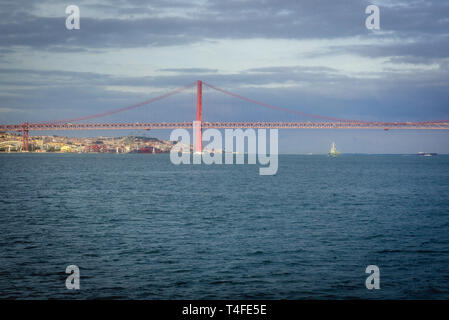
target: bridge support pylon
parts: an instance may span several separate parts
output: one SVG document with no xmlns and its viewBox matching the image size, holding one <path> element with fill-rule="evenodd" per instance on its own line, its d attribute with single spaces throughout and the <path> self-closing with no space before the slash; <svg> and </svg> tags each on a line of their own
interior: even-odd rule
<svg viewBox="0 0 449 320">
<path fill-rule="evenodd" d="M 197 130 L 195 135 L 196 139 L 195 144 L 195 152 L 202 152 L 202 100 L 202 81 L 198 80 L 197 83 L 197 104 L 196 115 L 196 119 L 199 123 L 199 125 L 193 130 Z"/>
<path fill-rule="evenodd" d="M 26 122 L 22 124 L 22 151 L 28 152 L 28 137 L 29 133 L 28 122 L 27 124 Z"/>
</svg>

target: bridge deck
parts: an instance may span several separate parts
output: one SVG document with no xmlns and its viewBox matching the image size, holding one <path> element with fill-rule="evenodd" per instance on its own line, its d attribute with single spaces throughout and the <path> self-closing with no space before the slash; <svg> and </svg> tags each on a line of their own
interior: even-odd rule
<svg viewBox="0 0 449 320">
<path fill-rule="evenodd" d="M 414 129 L 437 130 L 449 130 L 449 122 L 352 122 L 202 122 L 202 129 L 214 128 L 221 129 L 235 129 L 240 128 L 245 129 L 249 128 L 258 129 L 385 129 Z M 132 130 L 178 129 L 179 128 L 192 129 L 192 122 L 162 122 L 160 123 L 82 123 L 78 124 L 66 123 L 61 124 L 53 123 L 38 123 L 20 124 L 0 125 L 0 131 L 21 131 L 24 127 L 31 131 L 64 130 Z"/>
</svg>

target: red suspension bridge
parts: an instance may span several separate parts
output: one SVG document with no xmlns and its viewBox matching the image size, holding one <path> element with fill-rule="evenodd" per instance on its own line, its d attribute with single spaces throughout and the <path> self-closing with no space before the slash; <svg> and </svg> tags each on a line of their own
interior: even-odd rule
<svg viewBox="0 0 449 320">
<path fill-rule="evenodd" d="M 211 128 L 224 129 L 248 128 L 259 129 L 373 129 L 381 129 L 385 130 L 396 129 L 449 130 L 449 120 L 443 120 L 416 122 L 388 122 L 364 121 L 344 119 L 306 113 L 272 105 L 248 98 L 214 86 L 205 82 L 199 80 L 196 82 L 169 92 L 163 95 L 126 107 L 105 112 L 76 118 L 37 123 L 8 124 L 0 125 L 0 131 L 14 131 L 22 133 L 23 146 L 23 150 L 28 150 L 28 137 L 30 131 L 65 130 L 124 130 L 129 129 L 133 130 L 140 129 L 148 130 L 161 129 L 175 129 L 179 128 L 190 129 L 194 128 L 192 122 L 182 122 L 116 123 L 74 123 L 81 121 L 99 118 L 122 112 L 144 106 L 171 96 L 195 86 L 197 87 L 196 120 L 201 124 L 198 128 L 196 145 L 198 149 L 197 151 L 202 151 L 202 130 Z M 308 118 L 319 119 L 319 121 L 295 122 L 203 122 L 202 110 L 203 106 L 203 95 L 202 93 L 203 85 L 222 93 L 266 108 L 297 115 Z"/>
</svg>

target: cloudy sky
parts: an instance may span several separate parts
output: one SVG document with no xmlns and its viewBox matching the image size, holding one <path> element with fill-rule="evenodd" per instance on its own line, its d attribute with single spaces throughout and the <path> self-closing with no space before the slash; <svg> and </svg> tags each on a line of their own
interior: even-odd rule
<svg viewBox="0 0 449 320">
<path fill-rule="evenodd" d="M 284 0 L 226 0 L 201 1 L 195 0 L 109 0 L 72 1 L 42 0 L 38 1 L 2 0 L 0 4 L 0 123 L 32 122 L 72 118 L 128 106 L 164 93 L 175 88 L 200 80 L 263 102 L 304 112 L 340 118 L 387 121 L 423 121 L 449 118 L 449 1 L 341 0 Z M 444 132 L 406 131 L 392 131 L 280 130 L 280 151 L 291 153 L 326 153 L 332 140 L 342 152 L 402 153 L 423 151 L 449 153 L 449 134 Z M 204 99 L 204 121 L 280 120 L 289 121 L 314 120 L 262 108 L 206 89 Z M 135 110 L 96 120 L 102 121 L 191 121 L 195 114 L 195 96 L 192 90 Z M 365 26 L 365 9 L 370 3 L 380 7 L 380 30 L 368 30 Z M 67 30 L 65 8 L 72 3 L 81 8 L 80 30 Z M 151 132 L 153 136 L 168 138 L 170 132 Z M 84 134 L 110 134 L 103 132 L 89 132 Z M 135 134 L 140 132 L 123 132 L 119 134 Z"/>
</svg>

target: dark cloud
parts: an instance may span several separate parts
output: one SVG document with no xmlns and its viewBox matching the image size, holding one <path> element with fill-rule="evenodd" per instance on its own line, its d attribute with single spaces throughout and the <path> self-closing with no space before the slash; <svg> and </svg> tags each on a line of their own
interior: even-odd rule
<svg viewBox="0 0 449 320">
<path fill-rule="evenodd" d="M 20 45 L 40 48 L 50 46 L 60 46 L 94 48 L 163 46 L 198 42 L 207 39 L 244 39 L 253 38 L 302 39 L 320 38 L 325 39 L 341 37 L 371 35 L 364 25 L 365 14 L 364 9 L 370 2 L 357 0 L 343 1 L 221 1 L 216 0 L 200 5 L 194 4 L 190 1 L 113 1 L 110 5 L 96 4 L 86 4 L 85 12 L 92 8 L 101 9 L 107 12 L 116 12 L 117 18 L 81 18 L 81 29 L 73 32 L 65 30 L 65 15 L 63 11 L 60 18 L 50 18 L 33 16 L 26 10 L 28 2 L 22 2 L 22 11 L 19 2 L 5 4 L 0 8 L 12 14 L 5 14 L 0 24 L 0 43 L 4 46 Z M 409 6 L 389 7 L 381 8 L 382 29 L 403 36 L 446 34 L 449 27 L 447 16 L 449 5 L 441 1 L 434 2 L 417 2 Z M 150 17 L 124 18 L 120 15 L 128 15 L 133 12 L 139 14 L 148 13 Z M 182 13 L 184 9 L 186 16 L 161 16 L 161 13 Z"/>
<path fill-rule="evenodd" d="M 364 23 L 365 15 L 364 10 L 370 2 L 365 0 L 331 1 L 326 0 L 308 1 L 287 0 L 283 1 L 254 0 L 250 1 L 228 1 L 216 0 L 198 3 L 190 1 L 146 1 L 132 0 L 124 1 L 114 0 L 107 3 L 80 2 L 81 16 L 81 30 L 65 30 L 65 4 L 58 1 L 47 1 L 38 2 L 18 1 L 3 1 L 0 5 L 0 54 L 7 54 L 6 50 L 21 50 L 25 47 L 56 52 L 76 52 L 109 50 L 113 48 L 130 48 L 181 45 L 220 39 L 249 39 L 254 38 L 277 39 L 334 39 L 355 36 L 370 38 L 375 40 L 372 45 L 342 46 L 332 48 L 322 55 L 329 55 L 349 53 L 372 57 L 390 57 L 396 62 L 424 61 L 431 64 L 437 59 L 447 58 L 449 53 L 449 3 L 445 1 L 424 1 L 392 2 L 392 6 L 381 6 L 381 32 L 372 32 L 366 29 Z M 38 4 L 61 8 L 61 17 L 45 17 L 32 15 Z M 92 10 L 103 12 L 110 18 L 88 16 Z M 384 39 L 395 40 L 386 45 Z"/>
</svg>

